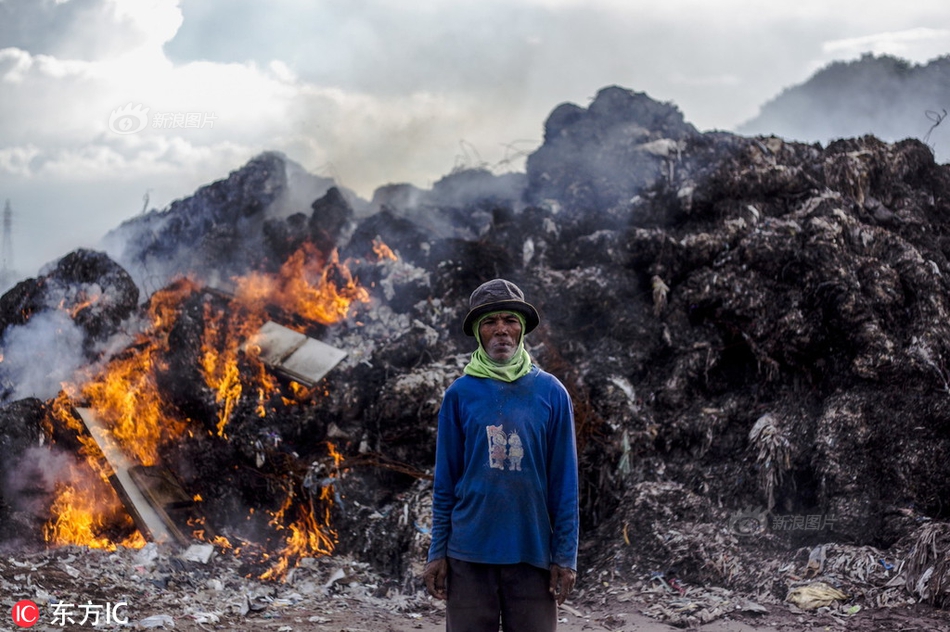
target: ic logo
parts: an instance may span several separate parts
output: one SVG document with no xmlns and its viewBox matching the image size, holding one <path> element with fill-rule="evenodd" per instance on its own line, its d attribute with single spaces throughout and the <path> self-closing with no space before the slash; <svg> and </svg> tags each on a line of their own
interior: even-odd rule
<svg viewBox="0 0 950 632">
<path fill-rule="evenodd" d="M 39 608 L 32 600 L 21 600 L 14 605 L 12 611 L 12 618 L 14 623 L 21 628 L 30 628 L 38 622 L 39 618 Z"/>
</svg>

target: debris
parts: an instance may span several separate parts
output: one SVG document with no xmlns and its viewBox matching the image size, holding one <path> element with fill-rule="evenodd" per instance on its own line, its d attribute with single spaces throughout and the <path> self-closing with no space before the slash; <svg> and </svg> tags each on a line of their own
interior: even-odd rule
<svg viewBox="0 0 950 632">
<path fill-rule="evenodd" d="M 153 615 L 140 620 L 135 623 L 135 626 L 142 629 L 169 628 L 174 628 L 175 626 L 174 619 L 168 615 Z"/>
<path fill-rule="evenodd" d="M 181 555 L 182 559 L 189 561 L 197 562 L 203 564 L 207 564 L 211 559 L 214 554 L 214 546 L 211 544 L 191 544 Z"/>
<path fill-rule="evenodd" d="M 261 360 L 269 366 L 308 387 L 312 387 L 346 356 L 345 352 L 269 320 L 259 330 L 249 343 L 258 347 Z"/>
<path fill-rule="evenodd" d="M 129 220 L 113 236 L 124 240 L 115 257 L 79 251 L 0 301 L 2 340 L 0 431 L 5 488 L 0 510 L 0 540 L 44 547 L 44 528 L 64 480 L 47 481 L 51 462 L 76 460 L 97 479 L 86 455 L 86 436 L 61 419 L 61 411 L 79 405 L 108 426 L 116 416 L 93 387 L 155 406 L 133 410 L 123 430 L 150 429 L 150 436 L 112 434 L 125 447 L 149 444 L 151 460 L 120 465 L 146 506 L 162 508 L 168 516 L 131 519 L 119 508 L 95 524 L 98 545 L 123 551 L 124 534 L 152 536 L 198 504 L 209 522 L 179 528 L 188 544 L 214 542 L 215 556 L 205 563 L 165 557 L 164 544 L 142 550 L 133 571 L 149 591 L 192 580 L 211 602 L 192 612 L 247 616 L 284 609 L 281 580 L 318 594 L 361 590 L 400 607 L 413 599 L 430 532 L 431 469 L 441 395 L 466 364 L 473 344 L 457 330 L 471 289 L 491 276 L 510 276 L 536 301 L 545 323 L 525 341 L 534 362 L 558 376 L 573 396 L 581 464 L 582 566 L 596 586 L 627 586 L 626 599 L 643 601 L 655 616 L 689 626 L 734 611 L 742 598 L 771 607 L 802 581 L 832 584 L 864 608 L 947 603 L 946 453 L 950 453 L 950 281 L 945 219 L 950 208 L 950 171 L 919 141 L 886 144 L 872 137 L 839 140 L 826 147 L 694 129 L 674 106 L 611 86 L 584 107 L 564 103 L 545 122 L 545 144 L 528 158 L 525 173 L 503 179 L 483 170 L 454 173 L 429 193 L 395 184 L 369 204 L 269 152 L 169 208 Z M 81 375 L 54 377 L 51 397 L 17 398 L 34 391 L 12 367 L 18 335 L 45 322 L 75 334 Z M 335 319 L 314 319 L 273 300 L 316 293 L 323 288 Z M 281 291 L 243 303 L 208 288 L 222 278 L 245 290 L 272 282 Z M 229 584 L 231 563 L 238 578 L 270 577 L 268 590 Z M 372 589 L 361 583 L 365 570 L 363 563 L 384 576 Z M 77 563 L 56 561 L 56 574 L 70 580 Z M 261 354 L 247 343 L 261 330 Z M 181 483 L 177 493 L 157 465 Z M 24 368 L 39 356 L 28 346 Z M 290 186 L 303 178 L 306 194 Z"/>
<path fill-rule="evenodd" d="M 787 601 L 795 605 L 803 610 L 815 610 L 819 608 L 832 605 L 836 602 L 848 599 L 848 595 L 833 587 L 823 582 L 816 582 L 814 583 L 797 587 L 790 590 L 786 598 Z"/>
<path fill-rule="evenodd" d="M 189 540 L 176 526 L 165 511 L 165 505 L 157 502 L 146 494 L 136 481 L 143 479 L 134 475 L 137 466 L 116 444 L 92 410 L 79 407 L 76 411 L 101 450 L 113 472 L 110 480 L 118 493 L 124 500 L 127 508 L 144 534 L 154 541 L 159 543 L 176 541 L 183 544 Z"/>
<path fill-rule="evenodd" d="M 654 311 L 654 315 L 658 317 L 661 315 L 667 304 L 667 296 L 670 289 L 659 276 L 655 275 L 652 278 L 651 283 Z"/>
</svg>

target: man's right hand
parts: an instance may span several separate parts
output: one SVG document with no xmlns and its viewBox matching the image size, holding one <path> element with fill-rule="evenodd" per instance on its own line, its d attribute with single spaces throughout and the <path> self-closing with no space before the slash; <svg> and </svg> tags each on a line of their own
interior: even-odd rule
<svg viewBox="0 0 950 632">
<path fill-rule="evenodd" d="M 437 599 L 446 600 L 447 596 L 446 585 L 446 581 L 448 570 L 448 565 L 446 557 L 428 562 L 424 570 L 423 575 L 427 590 L 430 595 Z"/>
</svg>

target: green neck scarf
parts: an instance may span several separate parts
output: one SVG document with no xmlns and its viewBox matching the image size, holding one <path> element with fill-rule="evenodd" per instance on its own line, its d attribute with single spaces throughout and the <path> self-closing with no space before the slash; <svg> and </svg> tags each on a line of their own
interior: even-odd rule
<svg viewBox="0 0 950 632">
<path fill-rule="evenodd" d="M 496 379 L 507 382 L 512 382 L 527 374 L 533 368 L 530 357 L 524 346 L 524 339 L 525 319 L 520 313 L 514 312 L 522 326 L 522 333 L 518 342 L 518 347 L 511 359 L 503 363 L 497 363 L 490 358 L 484 348 L 480 339 L 479 328 L 483 320 L 497 311 L 484 315 L 476 321 L 473 328 L 478 346 L 464 370 L 465 374 L 477 377 Z"/>
</svg>

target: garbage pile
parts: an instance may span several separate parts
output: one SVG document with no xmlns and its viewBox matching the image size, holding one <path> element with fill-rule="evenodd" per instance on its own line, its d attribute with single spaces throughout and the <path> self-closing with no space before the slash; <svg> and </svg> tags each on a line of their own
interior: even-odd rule
<svg viewBox="0 0 950 632">
<path fill-rule="evenodd" d="M 120 359 L 155 354 L 142 382 L 158 397 L 153 459 L 173 473 L 207 519 L 204 540 L 222 547 L 261 542 L 268 551 L 244 570 L 277 577 L 315 554 L 352 555 L 412 591 L 427 546 L 429 485 L 440 396 L 464 365 L 473 344 L 459 330 L 469 293 L 481 281 L 504 276 L 519 284 L 542 313 L 542 326 L 525 341 L 535 362 L 562 379 L 574 398 L 581 467 L 582 530 L 580 587 L 607 580 L 639 595 L 656 617 L 686 625 L 788 599 L 803 609 L 896 606 L 919 601 L 945 605 L 949 548 L 943 499 L 950 491 L 950 324 L 948 318 L 950 173 L 920 141 L 885 143 L 871 137 L 837 141 L 825 147 L 695 130 L 675 107 L 622 88 L 608 87 L 587 108 L 561 104 L 545 123 L 545 143 L 527 160 L 527 174 L 498 176 L 479 170 L 451 173 L 427 192 L 405 185 L 384 186 L 370 202 L 306 176 L 285 157 L 269 153 L 168 208 L 131 219 L 109 235 L 109 253 L 69 254 L 48 275 L 25 282 L 0 299 L 5 363 L 12 357 L 8 342 L 37 319 L 53 313 L 81 325 L 82 369 L 112 367 Z M 70 388 L 27 400 L 12 383 L 0 411 L 0 440 L 37 462 L 36 450 L 79 452 L 85 444 L 61 410 L 97 404 L 96 371 L 77 371 Z M 271 319 L 347 354 L 313 389 L 272 374 L 253 351 L 253 330 Z M 16 523 L 24 543 L 42 544 L 51 490 L 6 486 L 0 524 Z M 74 290 L 58 303 L 44 289 L 72 279 L 112 308 L 94 329 Z M 131 291 L 111 271 L 91 280 L 77 273 L 87 259 L 121 268 L 147 299 L 130 310 Z M 297 297 L 333 290 L 334 318 L 306 310 Z M 106 539 L 112 543 L 135 529 L 112 520 Z M 231 362 L 216 364 L 206 347 L 210 339 Z M 300 544 L 290 537 L 301 529 L 319 542 Z M 273 549 L 283 549 L 283 567 L 273 571 Z"/>
</svg>

